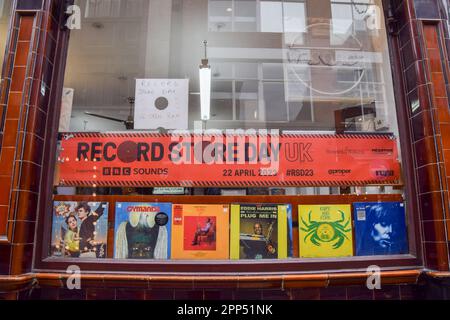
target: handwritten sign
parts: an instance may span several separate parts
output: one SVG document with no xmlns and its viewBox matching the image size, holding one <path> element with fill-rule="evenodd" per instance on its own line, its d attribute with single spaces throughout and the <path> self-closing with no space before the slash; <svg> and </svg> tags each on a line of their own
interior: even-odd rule
<svg viewBox="0 0 450 320">
<path fill-rule="evenodd" d="M 189 79 L 136 79 L 136 86 L 135 113 L 134 117 L 135 129 L 156 129 L 160 128 L 169 129 L 188 129 L 188 97 Z"/>
</svg>

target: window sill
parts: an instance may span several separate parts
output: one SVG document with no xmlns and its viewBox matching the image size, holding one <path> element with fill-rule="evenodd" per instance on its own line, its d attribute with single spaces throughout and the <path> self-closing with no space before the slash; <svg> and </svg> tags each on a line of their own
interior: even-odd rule
<svg viewBox="0 0 450 320">
<path fill-rule="evenodd" d="M 65 270 L 71 265 L 76 265 L 86 272 L 113 273 L 123 273 L 125 269 L 129 273 L 137 273 L 151 275 L 183 275 L 190 276 L 194 274 L 207 276 L 216 275 L 250 275 L 259 276 L 263 274 L 268 275 L 280 275 L 304 273 L 312 274 L 319 272 L 365 272 L 368 266 L 375 265 L 385 270 L 411 269 L 422 265 L 419 259 L 412 255 L 377 256 L 334 258 L 298 258 L 265 260 L 144 260 L 92 259 L 60 258 L 50 257 L 45 259 L 36 265 L 34 269 L 44 272 L 51 270 Z"/>
<path fill-rule="evenodd" d="M 259 289 L 278 289 L 282 290 L 290 288 L 317 288 L 340 285 L 366 285 L 367 273 L 363 272 L 333 272 L 331 273 L 299 274 L 286 275 L 230 276 L 204 276 L 200 275 L 188 276 L 171 275 L 167 276 L 158 276 L 139 274 L 112 274 L 90 273 L 81 275 L 81 282 L 84 287 L 109 288 L 126 287 L 142 289 L 168 288 L 199 289 L 215 288 L 242 289 L 250 288 Z M 0 291 L 14 291 L 26 289 L 34 286 L 60 288 L 66 287 L 66 281 L 71 275 L 66 273 L 32 273 L 20 276 L 0 276 Z M 381 271 L 381 285 L 404 284 L 416 284 L 424 269 L 410 269 L 409 270 Z"/>
</svg>

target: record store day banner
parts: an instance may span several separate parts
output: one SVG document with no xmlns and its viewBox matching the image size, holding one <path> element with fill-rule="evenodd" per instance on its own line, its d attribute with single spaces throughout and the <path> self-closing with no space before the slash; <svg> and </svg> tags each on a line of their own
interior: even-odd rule
<svg viewBox="0 0 450 320">
<path fill-rule="evenodd" d="M 396 184 L 400 178 L 400 167 L 396 142 L 391 135 L 370 135 L 366 134 L 326 135 L 315 134 L 307 135 L 234 134 L 218 135 L 185 134 L 177 135 L 146 133 L 75 133 L 62 135 L 61 150 L 58 156 L 60 186 L 137 186 L 192 187 L 305 186 L 340 186 L 378 184 Z"/>
</svg>

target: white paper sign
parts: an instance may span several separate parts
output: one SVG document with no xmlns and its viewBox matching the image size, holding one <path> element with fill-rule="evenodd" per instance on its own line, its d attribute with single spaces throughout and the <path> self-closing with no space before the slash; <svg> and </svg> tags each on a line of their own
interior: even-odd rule
<svg viewBox="0 0 450 320">
<path fill-rule="evenodd" d="M 135 113 L 134 117 L 135 125 L 135 129 L 156 129 L 160 128 L 169 129 L 180 129 L 184 130 L 188 129 L 188 97 L 189 79 L 136 79 Z"/>
</svg>

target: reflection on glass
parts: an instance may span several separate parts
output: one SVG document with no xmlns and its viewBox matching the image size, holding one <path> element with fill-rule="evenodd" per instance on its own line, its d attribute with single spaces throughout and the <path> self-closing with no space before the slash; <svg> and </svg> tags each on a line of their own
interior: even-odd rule
<svg viewBox="0 0 450 320">
<path fill-rule="evenodd" d="M 283 15 L 282 2 L 269 1 L 265 1 L 260 3 L 261 9 L 260 13 L 261 27 L 261 32 L 268 32 L 283 33 L 283 21 L 282 19 Z"/>
<path fill-rule="evenodd" d="M 136 94 L 136 79 L 160 79 L 165 81 L 189 79 L 188 97 L 176 97 L 176 90 L 161 87 L 159 93 L 187 102 L 185 115 L 189 130 L 193 130 L 195 121 L 200 121 L 199 66 L 205 55 L 203 41 L 208 41 L 207 57 L 211 66 L 211 116 L 203 125 L 208 129 L 271 128 L 289 132 L 320 132 L 333 133 L 356 132 L 388 132 L 398 136 L 398 132 L 386 35 L 383 17 L 376 17 L 381 21 L 379 29 L 368 28 L 367 22 L 373 12 L 370 5 L 382 6 L 381 0 L 261 1 L 252 0 L 164 1 L 148 0 L 96 1 L 76 0 L 83 13 L 81 30 L 74 30 L 71 35 L 64 87 L 71 95 L 63 105 L 67 107 L 68 131 L 124 131 L 127 127 L 122 123 L 134 110 L 132 100 Z M 149 121 L 146 130 L 162 130 L 156 122 Z M 337 191 L 324 186 L 328 193 Z M 147 108 L 152 109 L 155 104 L 149 103 Z M 291 192 L 320 192 L 301 190 Z"/>
<path fill-rule="evenodd" d="M 381 6 L 381 2 L 369 0 L 321 1 L 263 1 L 211 0 L 202 2 L 184 1 L 168 1 L 161 7 L 157 1 L 95 1 L 77 0 L 83 14 L 82 29 L 72 32 L 64 87 L 73 90 L 73 116 L 70 122 L 71 130 L 96 127 L 100 131 L 118 130 L 119 123 L 87 115 L 88 112 L 124 120 L 129 114 L 129 99 L 135 96 L 135 79 L 189 79 L 188 116 L 190 130 L 197 119 L 199 89 L 198 67 L 203 56 L 203 41 L 208 40 L 208 57 L 212 72 L 212 120 L 224 120 L 211 125 L 221 129 L 244 126 L 243 121 L 257 122 L 256 127 L 275 127 L 291 130 L 320 129 L 335 130 L 335 113 L 372 104 L 377 118 L 384 124 L 375 131 L 397 132 L 385 31 L 368 28 L 365 22 L 371 13 L 371 3 Z M 299 119 L 311 121 L 299 128 Z"/>
<path fill-rule="evenodd" d="M 234 9 L 233 13 L 234 17 L 234 31 L 247 32 L 257 32 L 257 18 L 256 20 L 257 5 L 256 1 L 249 0 L 247 1 L 234 1 Z"/>
<path fill-rule="evenodd" d="M 236 103 L 238 118 L 240 120 L 245 120 L 252 121 L 259 120 L 261 115 L 258 109 L 258 93 L 259 85 L 258 81 L 247 80 L 247 81 L 235 81 L 236 95 Z"/>
<path fill-rule="evenodd" d="M 233 120 L 233 85 L 232 81 L 213 81 L 212 83 L 211 116 L 211 120 Z"/>
<path fill-rule="evenodd" d="M 233 30 L 232 15 L 233 17 L 233 1 L 229 0 L 230 1 L 216 0 L 211 0 L 208 5 L 209 13 L 208 12 L 209 31 L 215 31 L 219 32 L 231 31 Z"/>
</svg>

